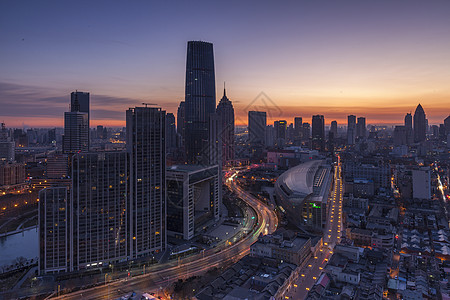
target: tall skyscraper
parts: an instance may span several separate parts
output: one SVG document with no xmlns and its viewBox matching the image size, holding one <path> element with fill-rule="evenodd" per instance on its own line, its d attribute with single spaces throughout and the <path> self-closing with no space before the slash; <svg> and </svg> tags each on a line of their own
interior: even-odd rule
<svg viewBox="0 0 450 300">
<path fill-rule="evenodd" d="M 333 137 L 336 138 L 337 136 L 337 120 L 336 122 L 335 120 L 331 122 L 330 132 L 332 132 L 333 133 Z"/>
<path fill-rule="evenodd" d="M 213 44 L 201 41 L 189 41 L 187 47 L 186 76 L 185 98 L 186 114 L 185 143 L 186 155 L 188 163 L 207 163 L 208 159 L 207 149 L 209 149 L 209 119 L 211 114 L 215 112 L 216 107 L 215 84 L 214 58 L 213 51 Z"/>
<path fill-rule="evenodd" d="M 38 264 L 39 274 L 66 272 L 70 271 L 70 256 L 72 243 L 70 239 L 70 229 L 69 225 L 70 215 L 69 187 L 61 187 L 53 187 L 44 189 L 39 192 L 38 212 L 39 234 L 39 257 Z"/>
<path fill-rule="evenodd" d="M 298 143 L 301 141 L 303 134 L 302 117 L 295 117 L 294 120 L 294 140 L 296 144 L 300 144 Z"/>
<path fill-rule="evenodd" d="M 411 145 L 414 141 L 413 124 L 412 117 L 411 113 L 407 113 L 405 116 L 404 121 L 404 125 L 406 129 L 406 143 L 407 145 Z"/>
<path fill-rule="evenodd" d="M 88 120 L 90 120 L 89 115 L 90 117 L 90 94 L 87 92 L 76 91 L 71 93 L 71 110 L 72 112 L 76 111 L 83 112 L 88 114 Z M 77 111 L 75 109 L 76 105 L 75 102 L 77 101 L 79 106 Z"/>
<path fill-rule="evenodd" d="M 359 117 L 357 120 L 357 137 L 363 139 L 366 137 L 366 118 L 364 117 Z"/>
<path fill-rule="evenodd" d="M 325 133 L 324 116 L 322 115 L 314 115 L 312 118 L 312 149 L 322 151 L 326 150 L 325 149 Z"/>
<path fill-rule="evenodd" d="M 176 140 L 177 142 L 177 137 L 175 121 L 175 117 L 173 113 L 167 113 L 166 116 L 166 142 L 166 150 L 167 152 L 171 152 L 175 149 L 176 149 L 177 145 Z"/>
<path fill-rule="evenodd" d="M 1 123 L 0 136 L 0 162 L 2 161 L 13 162 L 15 159 L 15 143 L 10 136 L 9 132 L 6 127 L 5 123 Z"/>
<path fill-rule="evenodd" d="M 350 146 L 351 145 L 355 144 L 356 134 L 356 116 L 354 115 L 350 115 L 348 116 L 347 135 L 347 142 Z"/>
<path fill-rule="evenodd" d="M 406 128 L 412 129 L 413 127 L 412 121 L 412 117 L 411 113 L 407 113 L 405 116 L 404 120 L 404 124 Z"/>
<path fill-rule="evenodd" d="M 217 107 L 216 112 L 220 117 L 222 121 L 220 138 L 222 142 L 222 163 L 225 164 L 230 160 L 234 160 L 235 154 L 235 141 L 234 132 L 235 128 L 234 109 L 231 101 L 227 98 L 226 93 L 225 86 L 224 89 L 224 94 Z"/>
<path fill-rule="evenodd" d="M 64 112 L 64 125 L 63 148 L 63 153 L 70 153 L 87 152 L 89 149 L 89 117 L 87 112 L 81 112 L 80 107 L 77 96 L 79 94 L 75 94 L 75 98 L 73 103 L 71 105 L 71 112 Z"/>
<path fill-rule="evenodd" d="M 414 115 L 414 142 L 422 142 L 426 140 L 426 134 L 427 130 L 426 117 L 425 113 L 421 105 L 419 104 L 416 109 Z"/>
<path fill-rule="evenodd" d="M 448 116 L 448 117 L 444 119 L 444 123 L 443 125 L 445 133 L 443 134 L 448 135 L 450 134 L 450 116 Z"/>
<path fill-rule="evenodd" d="M 181 101 L 177 110 L 177 127 L 178 141 L 178 146 L 179 148 L 184 147 L 185 143 L 185 101 Z"/>
<path fill-rule="evenodd" d="M 266 143 L 265 138 L 265 132 L 267 124 L 266 112 L 254 111 L 248 111 L 248 140 L 251 148 L 252 156 L 257 156 L 257 157 L 261 155 Z"/>
<path fill-rule="evenodd" d="M 166 158 L 165 153 L 165 112 L 159 108 L 147 107 L 136 107 L 128 109 L 126 113 L 127 150 L 130 162 L 130 199 L 128 208 L 130 237 L 128 242 L 130 249 L 129 255 L 133 258 L 144 256 L 164 249 L 166 244 L 166 228 L 165 224 L 166 208 L 165 198 L 166 194 L 165 181 Z"/>
<path fill-rule="evenodd" d="M 303 122 L 303 140 L 305 141 L 309 141 L 309 140 L 311 136 L 311 128 L 309 123 L 305 122 L 304 124 Z"/>
<path fill-rule="evenodd" d="M 222 131 L 222 121 L 221 116 L 216 113 L 210 115 L 209 126 L 209 136 L 208 140 L 209 140 L 208 146 L 209 146 L 208 152 L 208 156 L 207 165 L 219 165 L 221 171 L 222 165 L 222 155 L 223 145 L 221 137 Z"/>
<path fill-rule="evenodd" d="M 128 165 L 127 152 L 115 152 L 79 153 L 72 157 L 72 181 L 71 198 L 69 210 L 71 211 L 70 218 L 70 270 L 75 270 L 95 268 L 125 260 L 129 257 L 128 246 L 130 242 L 128 229 L 130 225 L 127 204 L 129 204 Z"/>
<path fill-rule="evenodd" d="M 287 121 L 285 120 L 274 121 L 275 139 L 275 143 L 278 147 L 282 147 L 284 146 L 286 141 Z"/>
</svg>

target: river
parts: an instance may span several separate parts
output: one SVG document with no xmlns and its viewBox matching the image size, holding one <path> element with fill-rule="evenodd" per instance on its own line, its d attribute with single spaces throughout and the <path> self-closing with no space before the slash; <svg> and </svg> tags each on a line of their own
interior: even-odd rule
<svg viewBox="0 0 450 300">
<path fill-rule="evenodd" d="M 28 259 L 34 258 L 38 256 L 38 233 L 36 228 L 32 228 L 19 233 L 18 233 L 4 237 L 0 237 L 0 266 L 10 265 L 15 258 L 22 256 Z"/>
</svg>

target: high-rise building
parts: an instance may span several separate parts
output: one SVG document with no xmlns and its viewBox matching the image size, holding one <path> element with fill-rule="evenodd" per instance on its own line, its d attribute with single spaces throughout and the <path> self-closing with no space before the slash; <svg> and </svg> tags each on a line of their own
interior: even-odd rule
<svg viewBox="0 0 450 300">
<path fill-rule="evenodd" d="M 224 89 L 224 94 L 217 107 L 216 112 L 220 117 L 222 121 L 220 138 L 222 142 L 222 163 L 225 164 L 229 161 L 234 160 L 235 154 L 235 139 L 234 134 L 235 126 L 234 109 L 231 101 L 227 97 L 225 87 Z"/>
<path fill-rule="evenodd" d="M 6 127 L 5 123 L 1 123 L 0 136 L 0 162 L 2 161 L 13 162 L 15 159 L 15 143 L 11 138 L 9 132 Z"/>
<path fill-rule="evenodd" d="M 268 125 L 266 126 L 265 137 L 265 143 L 266 147 L 274 147 L 275 145 L 275 133 L 274 126 L 272 125 Z"/>
<path fill-rule="evenodd" d="M 405 126 L 395 126 L 394 130 L 394 134 L 393 138 L 394 142 L 394 146 L 409 145 L 408 138 L 408 133 L 409 129 Z"/>
<path fill-rule="evenodd" d="M 311 131 L 310 124 L 306 122 L 304 123 L 303 124 L 303 140 L 308 141 L 309 141 L 309 140 L 311 136 Z"/>
<path fill-rule="evenodd" d="M 64 178 L 68 176 L 68 168 L 69 164 L 68 159 L 68 155 L 59 153 L 57 154 L 53 154 L 48 156 L 47 160 L 46 169 L 46 176 L 47 178 L 56 179 Z"/>
<path fill-rule="evenodd" d="M 165 181 L 166 160 L 165 153 L 165 112 L 159 108 L 147 107 L 136 107 L 128 109 L 126 113 L 127 150 L 130 162 L 130 199 L 128 208 L 130 237 L 128 241 L 130 249 L 129 256 L 133 258 L 147 255 L 164 249 L 166 244 L 166 228 L 165 224 L 166 208 L 165 198 L 166 194 Z"/>
<path fill-rule="evenodd" d="M 364 117 L 358 117 L 357 122 L 357 137 L 361 139 L 364 139 L 366 136 L 366 118 Z"/>
<path fill-rule="evenodd" d="M 284 146 L 286 141 L 287 121 L 285 120 L 274 121 L 275 140 L 275 142 L 276 146 L 281 147 L 283 147 Z"/>
<path fill-rule="evenodd" d="M 312 118 L 312 149 L 322 151 L 326 150 L 325 149 L 325 131 L 324 116 L 322 115 L 314 115 Z"/>
<path fill-rule="evenodd" d="M 356 116 L 354 115 L 350 115 L 348 116 L 347 135 L 347 142 L 350 146 L 351 145 L 355 144 L 356 136 Z"/>
<path fill-rule="evenodd" d="M 413 126 L 412 121 L 412 117 L 411 113 L 407 113 L 405 116 L 404 120 L 404 124 L 406 128 L 408 128 L 412 130 Z"/>
<path fill-rule="evenodd" d="M 87 113 L 88 115 L 88 123 L 90 119 L 90 94 L 87 92 L 76 91 L 71 93 L 71 111 L 73 112 L 77 111 Z M 75 110 L 76 104 L 75 102 L 78 102 L 79 108 L 78 106 L 78 110 Z"/>
<path fill-rule="evenodd" d="M 299 145 L 301 142 L 301 141 L 303 134 L 303 130 L 302 117 L 295 117 L 294 120 L 294 140 L 295 144 Z"/>
<path fill-rule="evenodd" d="M 448 116 L 448 117 L 444 119 L 444 123 L 443 126 L 444 124 L 445 133 L 446 135 L 450 134 L 450 116 Z"/>
<path fill-rule="evenodd" d="M 129 212 L 129 189 L 128 180 L 129 176 L 128 167 L 128 154 L 124 152 L 100 152 L 96 153 L 80 153 L 72 156 L 72 183 L 70 209 L 70 270 L 77 270 L 95 268 L 126 260 L 129 256 L 128 247 L 130 240 L 129 235 L 130 217 L 127 213 Z"/>
<path fill-rule="evenodd" d="M 178 107 L 177 112 L 177 125 L 178 143 L 178 147 L 180 148 L 184 147 L 185 143 L 185 101 L 181 101 Z"/>
<path fill-rule="evenodd" d="M 331 132 L 333 133 L 333 137 L 336 138 L 337 136 L 337 120 L 336 122 L 335 120 L 331 122 L 330 131 Z"/>
<path fill-rule="evenodd" d="M 267 124 L 266 112 L 256 111 L 248 111 L 248 137 L 251 150 L 253 156 L 260 156 L 262 153 L 266 143 L 265 138 L 265 132 Z"/>
<path fill-rule="evenodd" d="M 209 149 L 209 119 L 211 114 L 215 112 L 216 107 L 215 84 L 214 58 L 213 51 L 213 44 L 201 41 L 189 41 L 187 47 L 186 75 L 185 98 L 186 114 L 185 143 L 186 155 L 188 163 L 207 163 L 208 159 L 207 149 Z"/>
<path fill-rule="evenodd" d="M 64 112 L 64 125 L 63 148 L 63 153 L 70 153 L 87 152 L 89 149 L 89 118 L 88 113 L 80 111 L 80 106 L 77 100 L 77 94 L 75 94 L 75 98 L 73 104 L 71 104 L 71 112 Z"/>
<path fill-rule="evenodd" d="M 222 164 L 222 155 L 223 145 L 221 137 L 222 131 L 222 121 L 221 117 L 216 113 L 210 115 L 209 122 L 209 139 L 208 148 L 207 158 L 208 156 L 207 164 L 212 165 L 219 165 L 221 170 Z"/>
<path fill-rule="evenodd" d="M 172 152 L 177 146 L 177 137 L 175 121 L 175 117 L 173 113 L 167 113 L 166 116 L 166 129 L 165 127 L 166 133 L 166 151 L 168 152 Z"/>
<path fill-rule="evenodd" d="M 69 224 L 71 210 L 70 212 L 69 187 L 51 187 L 39 191 L 38 213 L 39 235 L 39 257 L 38 264 L 39 274 L 44 274 L 66 272 L 70 271 L 70 261 L 71 247 L 75 246 L 70 239 L 70 229 Z"/>
<path fill-rule="evenodd" d="M 427 125 L 426 120 L 426 115 L 421 105 L 419 104 L 416 109 L 414 115 L 414 142 L 422 142 L 426 140 Z"/>
<path fill-rule="evenodd" d="M 407 113 L 405 116 L 404 120 L 404 124 L 406 131 L 406 145 L 411 145 L 414 141 L 413 125 L 412 118 L 413 120 L 411 113 Z"/>
<path fill-rule="evenodd" d="M 199 233 L 203 225 L 211 220 L 218 221 L 220 216 L 221 196 L 220 197 L 221 186 L 220 165 L 209 166 L 189 165 L 178 165 L 167 168 L 167 229 L 169 235 L 187 240 L 192 238 Z"/>
</svg>

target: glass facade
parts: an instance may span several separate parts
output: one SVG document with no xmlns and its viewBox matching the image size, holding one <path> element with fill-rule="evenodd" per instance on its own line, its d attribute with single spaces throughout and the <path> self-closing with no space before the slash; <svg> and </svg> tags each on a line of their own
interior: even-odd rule
<svg viewBox="0 0 450 300">
<path fill-rule="evenodd" d="M 215 79 L 213 45 L 212 43 L 197 41 L 189 41 L 187 47 L 186 75 L 185 98 L 185 118 L 186 126 L 185 131 L 186 153 L 188 163 L 202 163 L 206 164 L 208 160 L 209 119 L 210 115 L 215 112 L 216 105 L 215 86 Z"/>
</svg>

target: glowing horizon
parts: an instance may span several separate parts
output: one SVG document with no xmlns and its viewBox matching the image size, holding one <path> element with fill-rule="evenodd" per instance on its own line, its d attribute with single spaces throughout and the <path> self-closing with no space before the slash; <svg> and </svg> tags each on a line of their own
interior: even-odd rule
<svg viewBox="0 0 450 300">
<path fill-rule="evenodd" d="M 440 124 L 450 113 L 450 20 L 447 13 L 450 9 L 450 2 L 434 2 L 410 1 L 406 4 L 389 1 L 366 2 L 349 0 L 343 3 L 322 3 L 306 1 L 279 4 L 261 0 L 257 5 L 239 2 L 215 3 L 206 2 L 194 6 L 180 1 L 176 6 L 153 2 L 119 3 L 82 1 L 62 3 L 47 1 L 20 3 L 10 1 L 0 3 L 0 26 L 6 29 L 0 37 L 0 63 L 3 71 L 0 75 L 0 119 L 10 127 L 60 127 L 63 123 L 63 112 L 67 110 L 71 92 L 77 90 L 91 93 L 91 126 L 102 125 L 110 127 L 125 126 L 125 110 L 145 102 L 158 103 L 164 110 L 175 114 L 180 100 L 184 99 L 186 44 L 187 40 L 204 40 L 214 43 L 217 104 L 222 95 L 222 82 L 227 81 L 227 94 L 235 107 L 236 123 L 243 126 L 247 121 L 247 110 L 254 109 L 253 101 L 263 91 L 275 104 L 271 110 L 283 112 L 268 119 L 268 125 L 277 119 L 284 119 L 291 123 L 296 115 L 310 123 L 313 114 L 323 114 L 327 125 L 333 120 L 345 126 L 347 115 L 365 116 L 368 124 L 402 124 L 404 115 L 413 111 L 419 102 L 423 105 L 430 124 Z"/>
</svg>

